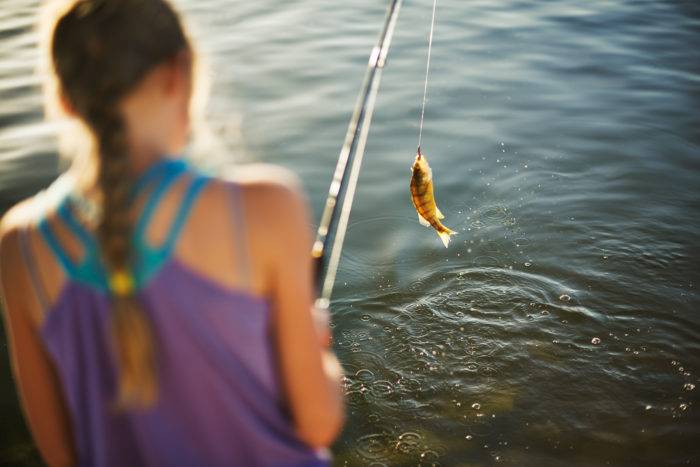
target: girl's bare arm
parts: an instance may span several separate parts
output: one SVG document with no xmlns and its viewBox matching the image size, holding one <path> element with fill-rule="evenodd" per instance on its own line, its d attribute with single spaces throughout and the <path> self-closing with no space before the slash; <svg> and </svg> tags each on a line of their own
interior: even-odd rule
<svg viewBox="0 0 700 467">
<path fill-rule="evenodd" d="M 54 368 L 40 339 L 38 318 L 42 313 L 20 253 L 19 240 L 19 227 L 13 221 L 17 208 L 6 215 L 0 224 L 0 281 L 4 312 L 4 322 L 14 377 L 24 412 L 34 439 L 45 461 L 51 466 L 70 466 L 75 464 L 75 457 L 69 419 L 61 394 L 61 388 Z"/>
<path fill-rule="evenodd" d="M 253 249 L 266 251 L 253 251 L 253 255 L 266 258 L 270 293 L 273 298 L 274 316 L 273 332 L 277 349 L 281 379 L 297 432 L 301 440 L 314 447 L 328 447 L 338 434 L 344 421 L 344 410 L 341 383 L 342 371 L 334 354 L 323 344 L 327 341 L 316 328 L 312 311 L 313 289 L 310 251 L 311 243 L 308 214 L 304 200 L 296 189 L 277 184 L 260 184 L 250 187 L 247 205 L 252 204 L 258 208 L 249 233 L 255 239 Z"/>
</svg>

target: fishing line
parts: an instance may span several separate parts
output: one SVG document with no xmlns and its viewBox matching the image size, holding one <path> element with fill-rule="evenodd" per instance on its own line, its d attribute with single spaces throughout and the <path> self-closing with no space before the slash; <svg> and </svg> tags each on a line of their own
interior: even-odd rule
<svg viewBox="0 0 700 467">
<path fill-rule="evenodd" d="M 319 308 L 328 308 L 341 255 L 342 248 L 354 197 L 377 96 L 382 70 L 385 64 L 402 0 L 392 0 L 386 14 L 383 28 L 376 44 L 372 50 L 362 86 L 349 124 L 330 187 L 312 250 L 312 257 L 315 261 L 317 286 L 320 292 L 315 306 Z M 340 205 L 339 200 L 342 195 L 342 209 L 338 211 Z M 326 255 L 330 245 L 330 256 Z"/>
<path fill-rule="evenodd" d="M 435 20 L 436 6 L 437 0 L 433 0 L 432 13 L 431 25 L 428 42 L 428 50 L 424 86 L 424 90 L 420 118 L 418 142 L 418 154 L 420 151 L 422 140 L 422 135 L 426 102 L 429 73 L 431 53 Z"/>
</svg>

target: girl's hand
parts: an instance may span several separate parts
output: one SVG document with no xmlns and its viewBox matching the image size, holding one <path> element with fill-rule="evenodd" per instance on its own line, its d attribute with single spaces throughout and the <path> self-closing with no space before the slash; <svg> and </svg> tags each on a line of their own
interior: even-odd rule
<svg viewBox="0 0 700 467">
<path fill-rule="evenodd" d="M 330 347 L 332 339 L 332 337 L 329 326 L 330 320 L 330 315 L 327 308 L 322 308 L 312 307 L 312 313 L 315 329 L 319 340 L 318 341 L 322 348 L 326 349 Z"/>
</svg>

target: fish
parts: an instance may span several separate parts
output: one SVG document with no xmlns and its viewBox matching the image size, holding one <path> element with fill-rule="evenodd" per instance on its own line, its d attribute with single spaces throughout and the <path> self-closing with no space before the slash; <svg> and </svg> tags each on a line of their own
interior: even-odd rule
<svg viewBox="0 0 700 467">
<path fill-rule="evenodd" d="M 427 227 L 432 227 L 437 233 L 442 242 L 446 248 L 449 247 L 450 237 L 458 233 L 441 224 L 441 220 L 444 216 L 437 206 L 434 195 L 432 175 L 432 170 L 429 165 L 426 158 L 421 152 L 419 147 L 413 164 L 411 168 L 412 174 L 410 184 L 411 199 L 418 214 L 418 219 L 421 224 Z"/>
</svg>

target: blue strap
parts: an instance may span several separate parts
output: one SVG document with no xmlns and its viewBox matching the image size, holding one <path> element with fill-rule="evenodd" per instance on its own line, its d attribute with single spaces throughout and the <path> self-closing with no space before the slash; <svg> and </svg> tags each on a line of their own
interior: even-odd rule
<svg viewBox="0 0 700 467">
<path fill-rule="evenodd" d="M 67 254 L 61 246 L 46 218 L 42 218 L 38 224 L 38 229 L 50 249 L 57 258 L 67 276 L 71 277 L 75 275 L 76 267 Z"/>
<path fill-rule="evenodd" d="M 162 179 L 160 183 L 151 194 L 137 223 L 134 230 L 134 238 L 139 239 L 144 238 L 147 229 L 158 205 L 169 188 L 187 169 L 187 165 L 183 163 L 181 164 L 171 164 L 163 166 L 159 164 L 157 168 L 159 171 L 166 170 L 162 175 Z M 140 189 L 146 185 L 141 185 L 139 180 L 136 186 Z M 153 172 L 152 178 L 161 173 Z"/>
<path fill-rule="evenodd" d="M 148 185 L 153 181 L 164 174 L 173 172 L 176 173 L 184 172 L 188 165 L 186 161 L 182 159 L 163 159 L 153 164 L 143 173 L 139 177 L 132 187 L 131 195 L 132 199 L 139 195 L 145 188 Z"/>
<path fill-rule="evenodd" d="M 190 213 L 193 205 L 201 191 L 210 180 L 208 176 L 198 175 L 193 181 L 184 196 L 175 218 L 172 224 L 167 238 L 162 247 L 163 251 L 171 252 L 175 245 Z"/>
<path fill-rule="evenodd" d="M 93 237 L 75 218 L 69 206 L 69 198 L 66 198 L 59 206 L 57 211 L 59 218 L 63 221 L 70 231 L 74 233 L 82 243 L 85 250 L 85 257 L 87 258 L 91 252 L 97 250 L 97 245 Z"/>
<path fill-rule="evenodd" d="M 166 160 L 155 164 L 135 183 L 133 194 L 143 190 L 156 179 L 160 178 L 159 182 L 150 194 L 134 230 L 133 237 L 141 266 L 136 272 L 138 286 L 145 284 L 149 278 L 153 276 L 168 259 L 185 224 L 188 216 L 197 197 L 209 180 L 208 177 L 191 172 L 187 163 L 181 160 Z M 43 217 L 38 224 L 38 230 L 68 277 L 107 291 L 106 276 L 97 242 L 93 235 L 77 220 L 70 206 L 70 199 L 66 198 L 58 205 L 57 216 L 82 244 L 85 251 L 83 259 L 78 263 L 73 262 L 60 243 L 47 219 Z M 185 172 L 194 173 L 195 177 L 184 195 L 164 243 L 156 248 L 151 248 L 144 239 L 146 230 L 161 200 L 168 190 Z"/>
<path fill-rule="evenodd" d="M 148 282 L 153 276 L 169 258 L 174 248 L 198 195 L 210 179 L 206 176 L 198 175 L 190 185 L 184 196 L 169 230 L 168 234 L 163 244 L 155 248 L 150 246 L 143 236 L 134 237 L 135 246 L 138 252 L 139 267 L 135 271 L 137 284 L 142 285 Z"/>
</svg>

